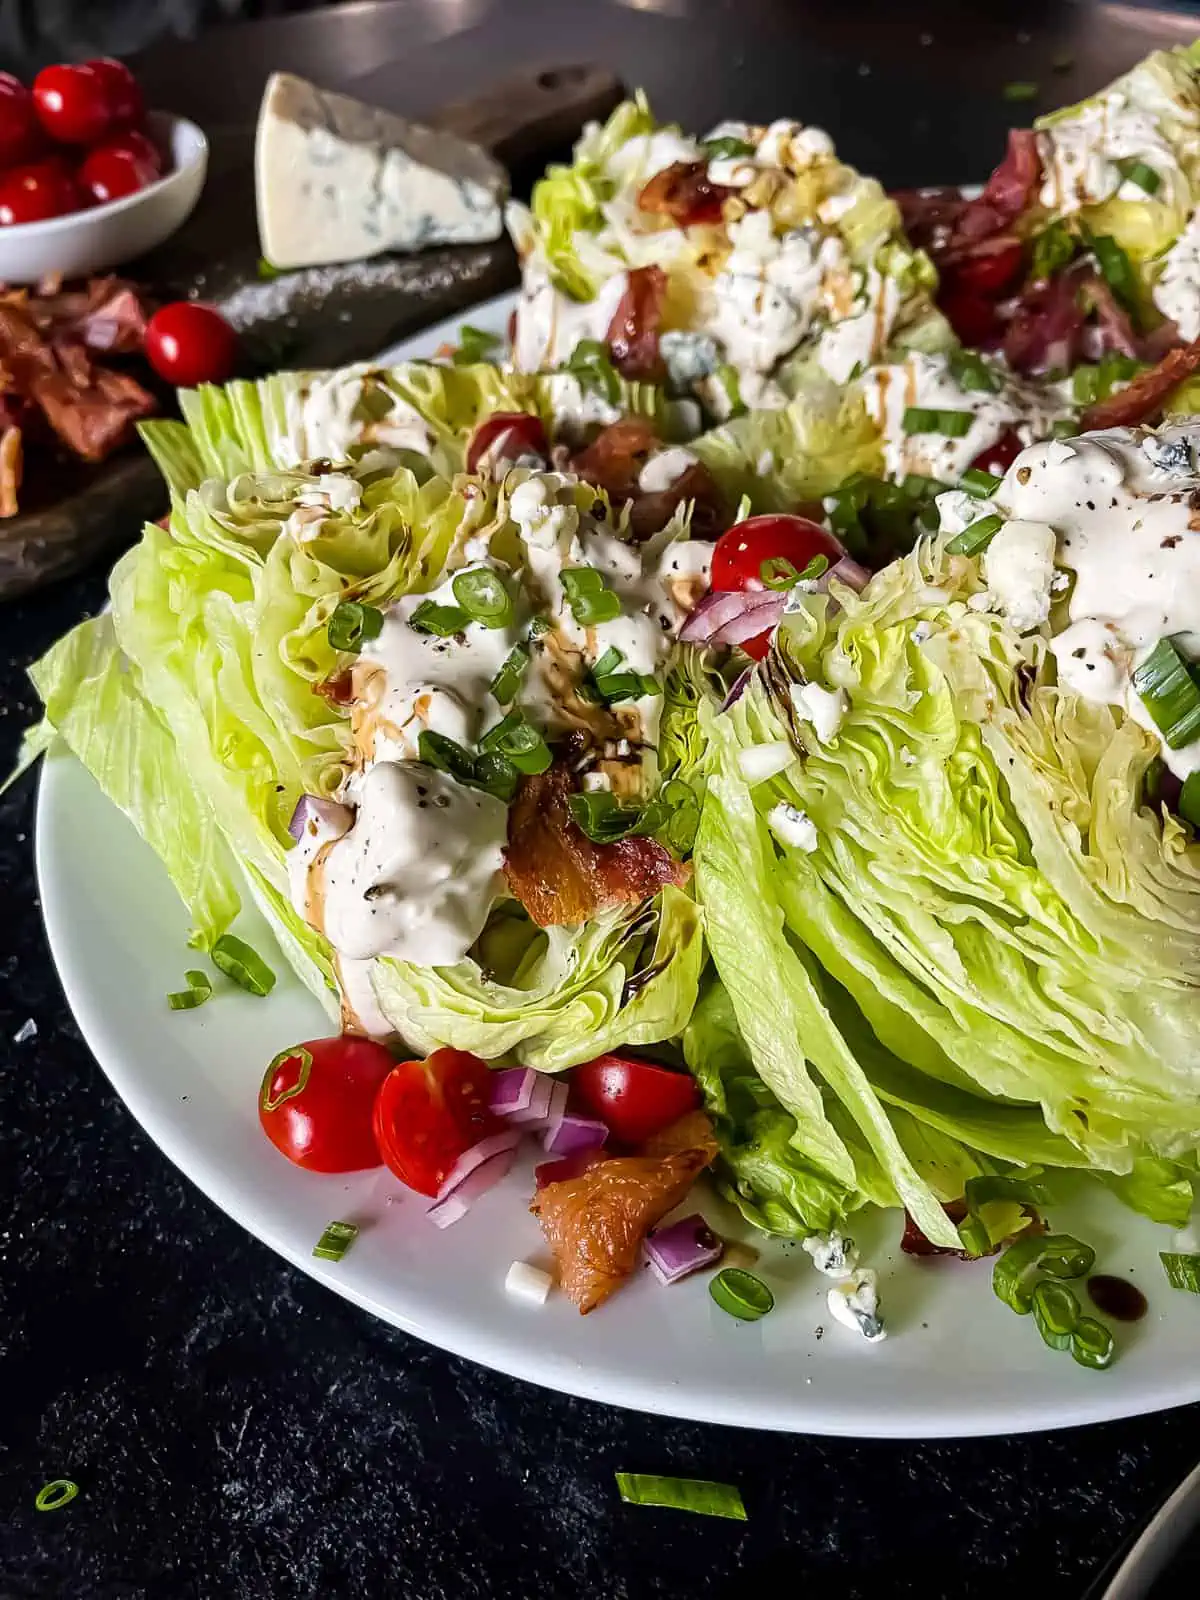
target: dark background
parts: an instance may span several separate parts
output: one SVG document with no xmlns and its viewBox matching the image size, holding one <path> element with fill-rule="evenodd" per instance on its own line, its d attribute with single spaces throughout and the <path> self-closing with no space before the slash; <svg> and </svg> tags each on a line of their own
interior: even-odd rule
<svg viewBox="0 0 1200 1600">
<path fill-rule="evenodd" d="M 1078 1600 L 1105 1559 L 1195 1461 L 1200 1408 L 1080 1432 L 946 1444 L 862 1444 L 723 1430 L 632 1415 L 544 1393 L 442 1355 L 369 1319 L 289 1268 L 222 1216 L 165 1162 L 113 1096 L 67 1013 L 44 946 L 32 869 L 30 783 L 0 800 L 0 1354 L 0 1600 L 316 1600 L 325 1597 L 733 1596 L 747 1593 L 982 1600 L 1028 1592 Z M 1190 35 L 1190 24 L 1146 8 L 1090 5 L 806 4 L 511 0 L 398 0 L 201 31 L 199 0 L 162 0 L 155 11 L 132 0 L 0 0 L 0 58 L 126 48 L 172 32 L 146 59 L 154 101 L 195 115 L 210 128 L 250 120 L 267 70 L 281 65 L 419 112 L 524 65 L 600 59 L 648 87 L 662 113 L 701 123 L 727 113 L 766 117 L 791 109 L 834 130 L 843 153 L 891 183 L 979 178 L 999 155 L 1012 110 L 1000 91 L 1011 80 L 1038 81 L 1042 106 L 1090 91 L 1161 40 Z M 35 713 L 23 668 L 58 634 L 104 598 L 102 571 L 0 609 L 0 766 Z M 751 1519 L 745 1527 L 620 1506 L 612 1479 L 617 1469 L 717 1477 L 740 1485 Z M 81 1496 L 57 1514 L 34 1513 L 37 1488 L 58 1475 L 78 1481 Z M 1195 1593 L 1196 1563 L 1176 1590 Z M 13 1041 L 28 1018 L 37 1037 Z"/>
</svg>

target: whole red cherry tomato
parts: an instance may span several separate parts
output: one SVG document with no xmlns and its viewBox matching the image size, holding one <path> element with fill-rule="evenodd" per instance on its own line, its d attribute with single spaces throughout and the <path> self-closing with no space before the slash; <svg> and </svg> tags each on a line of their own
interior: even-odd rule
<svg viewBox="0 0 1200 1600">
<path fill-rule="evenodd" d="M 118 150 L 143 163 L 152 168 L 156 176 L 161 174 L 164 168 L 164 158 L 162 150 L 145 132 L 137 128 L 131 128 L 121 131 L 105 142 L 105 148 Z"/>
<path fill-rule="evenodd" d="M 100 81 L 106 96 L 109 110 L 109 127 L 114 130 L 140 127 L 144 117 L 144 102 L 141 89 L 130 69 L 123 62 L 111 57 L 92 58 L 84 64 Z"/>
<path fill-rule="evenodd" d="M 314 1172 L 347 1172 L 378 1166 L 381 1160 L 372 1128 L 373 1109 L 378 1090 L 394 1066 L 393 1058 L 381 1044 L 362 1038 L 346 1035 L 304 1042 L 280 1053 L 268 1066 L 259 1091 L 259 1121 L 268 1138 L 292 1163 Z"/>
<path fill-rule="evenodd" d="M 45 132 L 54 140 L 64 144 L 90 146 L 102 141 L 113 128 L 110 94 L 103 78 L 89 66 L 60 63 L 44 68 L 35 78 L 32 92 L 37 115 Z"/>
<path fill-rule="evenodd" d="M 0 176 L 0 226 L 10 226 L 46 220 L 79 210 L 84 203 L 82 194 L 69 169 L 60 157 L 51 157 L 42 161 L 13 168 Z"/>
<path fill-rule="evenodd" d="M 214 307 L 197 302 L 179 301 L 163 306 L 149 319 L 145 339 L 146 355 L 157 374 L 177 387 L 188 388 L 205 383 L 221 383 L 232 375 L 237 361 L 237 333 Z"/>
<path fill-rule="evenodd" d="M 41 153 L 44 143 L 41 127 L 38 122 L 30 90 L 13 75 L 0 72 L 0 167 L 7 167 L 31 161 Z"/>
<path fill-rule="evenodd" d="M 502 454 L 507 459 L 516 460 L 521 454 L 534 454 L 548 459 L 549 447 L 544 428 L 539 418 L 529 412 L 495 413 L 476 426 L 468 445 L 466 455 L 466 471 L 476 472 L 483 456 L 503 439 Z"/>
<path fill-rule="evenodd" d="M 435 1197 L 458 1159 L 472 1146 L 503 1127 L 489 1107 L 489 1068 L 485 1062 L 465 1052 L 443 1047 L 423 1061 L 410 1060 L 396 1064 L 380 1088 L 375 1104 L 374 1131 L 380 1155 L 392 1173 L 411 1189 Z"/>
<path fill-rule="evenodd" d="M 104 204 L 139 191 L 158 179 L 157 165 L 128 147 L 122 138 L 98 146 L 89 151 L 79 170 L 78 181 L 84 190 L 96 204 Z"/>
<path fill-rule="evenodd" d="M 762 567 L 769 559 L 782 558 L 788 561 L 801 573 L 815 556 L 824 556 L 832 567 L 845 554 L 837 539 L 817 523 L 806 518 L 787 514 L 768 514 L 749 518 L 729 529 L 717 542 L 713 553 L 711 585 L 715 591 L 754 591 L 763 589 Z M 741 648 L 755 660 L 763 659 L 769 646 L 771 629 L 743 642 Z"/>
<path fill-rule="evenodd" d="M 697 1106 L 701 1100 L 698 1088 L 691 1076 L 621 1055 L 609 1054 L 575 1068 L 571 1075 L 571 1086 L 579 1101 L 596 1117 L 603 1121 L 615 1138 L 628 1145 L 638 1146 Z"/>
</svg>

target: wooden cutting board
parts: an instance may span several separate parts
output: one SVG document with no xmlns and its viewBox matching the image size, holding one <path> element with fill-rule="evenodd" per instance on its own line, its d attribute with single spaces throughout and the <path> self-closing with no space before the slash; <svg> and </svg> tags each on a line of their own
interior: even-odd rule
<svg viewBox="0 0 1200 1600">
<path fill-rule="evenodd" d="M 213 131 L 206 188 L 192 219 L 163 248 L 119 270 L 160 302 L 194 296 L 219 306 L 242 333 L 245 377 L 283 368 L 329 367 L 367 358 L 414 331 L 516 284 L 516 256 L 506 238 L 481 246 L 444 248 L 262 277 L 254 196 L 253 125 Z M 0 523 L 0 598 L 10 598 L 77 570 L 118 544 L 132 542 L 145 521 L 163 514 L 167 500 L 161 477 L 140 444 L 93 468 L 73 463 L 60 474 L 46 474 L 45 500 Z M 512 172 L 516 191 L 551 159 L 565 156 L 586 121 L 605 117 L 622 97 L 621 84 L 611 72 L 591 65 L 542 69 L 500 82 L 481 95 L 449 105 L 429 121 L 488 147 Z"/>
</svg>

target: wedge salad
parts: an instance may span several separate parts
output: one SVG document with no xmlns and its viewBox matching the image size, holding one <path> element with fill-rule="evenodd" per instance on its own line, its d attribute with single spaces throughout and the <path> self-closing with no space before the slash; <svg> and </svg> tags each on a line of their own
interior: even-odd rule
<svg viewBox="0 0 1200 1600">
<path fill-rule="evenodd" d="M 1200 69 L 1187 50 L 1152 57 L 1099 98 L 1021 134 L 978 202 L 942 191 L 895 199 L 839 161 L 827 134 L 794 122 L 721 124 L 699 139 L 655 123 L 643 97 L 625 104 L 508 214 L 523 272 L 510 345 L 468 327 L 439 360 L 275 376 L 181 393 L 182 419 L 142 425 L 171 491 L 171 510 L 115 567 L 107 613 L 83 622 L 31 670 L 46 710 L 28 753 L 61 737 L 157 853 L 191 912 L 194 944 L 234 983 L 267 994 L 275 960 L 233 931 L 247 897 L 265 913 L 284 958 L 341 1024 L 341 1036 L 301 1042 L 266 1067 L 257 1112 L 277 1149 L 317 1172 L 387 1165 L 445 1227 L 461 1218 L 535 1140 L 542 1152 L 530 1193 L 567 1297 L 590 1312 L 647 1259 L 667 1283 L 723 1261 L 695 1181 L 704 1171 L 755 1230 L 804 1242 L 838 1321 L 873 1342 L 887 1331 L 876 1278 L 847 1233 L 865 1207 L 895 1209 L 907 1252 L 992 1259 L 994 1291 L 1083 1366 L 1107 1366 L 1115 1340 L 1072 1290 L 1096 1252 L 1048 1225 L 1064 1193 L 1099 1184 L 1160 1225 L 1171 1284 L 1200 1290 L 1200 1258 L 1188 1230 L 1200 1147 L 1200 847 L 1200 427 L 1185 392 L 1200 353 L 1182 282 L 1200 303 L 1200 252 L 1184 264 L 1200 150 Z M 771 1310 L 771 1288 L 730 1253 L 710 1289 L 722 1310 L 750 1320 Z M 551 1276 L 514 1261 L 509 1290 L 544 1300 Z M 170 1004 L 182 1012 L 209 999 L 214 980 L 196 968 Z M 337 1260 L 354 1231 L 334 1222 L 316 1253 Z"/>
</svg>

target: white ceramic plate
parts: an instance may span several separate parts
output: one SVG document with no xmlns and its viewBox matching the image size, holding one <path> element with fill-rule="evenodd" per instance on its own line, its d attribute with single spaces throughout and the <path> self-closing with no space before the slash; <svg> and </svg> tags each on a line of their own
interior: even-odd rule
<svg viewBox="0 0 1200 1600">
<path fill-rule="evenodd" d="M 1048 1428 L 1142 1413 L 1200 1399 L 1200 1302 L 1167 1288 L 1156 1257 L 1169 1236 L 1100 1195 L 1053 1218 L 1095 1244 L 1103 1270 L 1131 1274 L 1152 1302 L 1146 1321 L 1119 1332 L 1120 1356 L 1107 1373 L 1092 1373 L 1044 1347 L 1029 1319 L 1019 1319 L 991 1295 L 988 1264 L 910 1261 L 898 1252 L 899 1213 L 873 1218 L 858 1234 L 867 1260 L 879 1269 L 890 1338 L 873 1347 L 831 1321 L 820 1280 L 799 1247 L 766 1243 L 758 1269 L 776 1291 L 776 1311 L 756 1325 L 736 1323 L 712 1305 L 704 1275 L 666 1290 L 645 1272 L 598 1312 L 582 1319 L 561 1295 L 538 1310 L 507 1297 L 502 1284 L 511 1261 L 542 1256 L 541 1232 L 527 1211 L 533 1155 L 456 1226 L 442 1233 L 425 1219 L 423 1204 L 384 1174 L 322 1179 L 292 1167 L 262 1138 L 255 1094 L 266 1062 L 283 1046 L 330 1031 L 322 1009 L 275 958 L 281 981 L 266 1001 L 226 989 L 200 1010 L 171 1014 L 164 1001 L 191 963 L 185 914 L 151 852 L 71 757 L 58 752 L 47 761 L 38 800 L 37 864 L 47 930 L 67 998 L 97 1059 L 133 1114 L 171 1160 L 225 1211 L 286 1259 L 369 1311 L 424 1340 L 524 1379 L 581 1396 L 675 1416 L 774 1429 L 878 1437 L 956 1436 Z M 313 1260 L 312 1245 L 332 1218 L 356 1221 L 363 1231 L 340 1266 Z M 429 355 L 455 332 L 456 318 L 387 353 L 390 359 Z M 469 314 L 472 323 L 503 333 L 512 299 L 503 296 Z M 722 1231 L 735 1232 L 733 1216 L 707 1195 L 702 1206 Z M 261 949 L 272 950 L 266 927 L 248 915 L 240 930 Z"/>
</svg>

